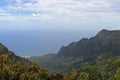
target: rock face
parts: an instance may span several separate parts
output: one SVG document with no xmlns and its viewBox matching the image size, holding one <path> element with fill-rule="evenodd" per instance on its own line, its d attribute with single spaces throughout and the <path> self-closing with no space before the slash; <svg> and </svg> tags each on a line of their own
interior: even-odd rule
<svg viewBox="0 0 120 80">
<path fill-rule="evenodd" d="M 120 30 L 109 31 L 104 29 L 105 30 L 100 31 L 97 35 L 89 39 L 88 38 L 84 38 L 77 42 L 73 42 L 71 43 L 67 46 L 62 47 L 58 52 L 58 53 L 51 56 L 52 55 L 48 55 L 43 57 L 34 57 L 30 58 L 30 60 L 36 62 L 42 66 L 44 67 L 48 67 L 51 71 L 55 71 L 56 70 L 61 72 L 65 72 L 70 70 L 70 68 L 74 68 L 73 67 L 77 69 L 79 68 L 81 64 L 85 62 L 89 62 L 91 64 L 95 64 L 95 60 L 100 56 L 102 55 L 105 56 L 109 57 L 120 56 Z"/>
<path fill-rule="evenodd" d="M 6 55 L 10 58 L 11 62 L 11 64 L 13 64 L 17 62 L 18 61 L 24 64 L 28 64 L 28 65 L 32 63 L 28 60 L 24 58 L 22 58 L 14 54 L 14 52 L 8 50 L 7 47 L 6 47 L 2 44 L 0 42 L 0 55 Z"/>
<path fill-rule="evenodd" d="M 109 31 L 104 29 L 105 30 L 100 31 L 96 36 L 89 39 L 85 38 L 84 38 L 77 42 L 74 42 L 70 44 L 67 46 L 63 47 L 59 50 L 58 55 L 63 56 L 77 56 L 75 57 L 81 56 L 85 57 L 86 56 L 98 56 L 100 54 L 108 53 L 112 53 L 114 55 L 120 55 L 120 30 Z"/>
</svg>

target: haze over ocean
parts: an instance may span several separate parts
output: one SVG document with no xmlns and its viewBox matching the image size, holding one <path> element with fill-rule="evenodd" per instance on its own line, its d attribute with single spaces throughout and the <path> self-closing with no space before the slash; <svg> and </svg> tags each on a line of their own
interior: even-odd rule
<svg viewBox="0 0 120 80">
<path fill-rule="evenodd" d="M 120 0 L 1 0 L 0 3 L 0 42 L 7 46 L 10 50 L 14 51 L 17 55 L 23 56 L 40 55 L 41 55 L 52 52 L 55 53 L 61 48 L 59 47 L 69 44 L 70 42 L 77 41 L 84 37 L 90 37 L 94 35 L 99 31 L 103 29 L 107 29 L 111 30 L 120 29 Z"/>
<path fill-rule="evenodd" d="M 0 35 L 0 42 L 1 42 L 9 48 L 9 50 L 10 50 L 14 51 L 17 55 L 24 56 L 28 56 L 43 55 L 49 53 L 56 53 L 61 47 L 69 44 L 70 42 L 77 41 L 84 37 L 89 37 L 94 35 L 97 31 L 89 32 L 82 31 L 78 30 L 67 30 L 69 31 L 65 30 L 34 30 L 32 31 L 26 31 L 10 32 L 12 31 L 5 32 L 1 32 Z"/>
</svg>

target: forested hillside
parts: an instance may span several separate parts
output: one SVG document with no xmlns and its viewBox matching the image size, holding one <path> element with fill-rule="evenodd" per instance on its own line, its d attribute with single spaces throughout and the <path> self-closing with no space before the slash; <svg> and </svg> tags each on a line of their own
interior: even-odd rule
<svg viewBox="0 0 120 80">
<path fill-rule="evenodd" d="M 29 60 L 20 57 L 15 55 L 12 51 L 9 51 L 7 47 L 6 47 L 2 44 L 0 44 L 0 80 L 120 80 L 120 32 L 119 30 L 115 31 L 101 30 L 96 36 L 89 39 L 84 38 L 81 40 L 77 42 L 74 42 L 64 48 L 63 46 L 57 54 L 50 54 L 42 56 L 38 56 L 29 58 Z"/>
<path fill-rule="evenodd" d="M 38 56 L 29 58 L 29 60 L 36 62 L 42 66 L 43 67 L 48 67 L 50 69 L 50 73 L 52 71 L 69 72 L 69 70 L 73 68 L 78 69 L 82 63 L 89 62 L 91 64 L 95 64 L 95 60 L 96 60 L 98 56 L 105 55 L 107 55 L 109 57 L 113 57 L 120 56 L 120 30 L 113 30 L 111 31 L 103 29 L 104 30 L 102 30 L 95 36 L 88 39 L 89 38 L 84 38 L 80 40 L 77 42 L 73 42 L 68 45 L 69 46 L 64 46 L 59 50 L 57 54 L 51 54 L 43 56 Z"/>
<path fill-rule="evenodd" d="M 58 72 L 48 73 L 48 69 L 46 68 L 40 68 L 40 66 L 35 63 L 29 64 L 31 65 L 26 65 L 20 62 L 18 62 L 14 64 L 10 65 L 9 62 L 11 61 L 9 57 L 6 55 L 0 55 L 0 80 L 120 80 L 120 57 L 118 56 L 119 57 L 114 57 L 108 58 L 108 57 L 104 55 L 100 56 L 96 59 L 96 63 L 93 65 L 89 64 L 88 62 L 81 64 L 80 68 L 78 70 L 72 69 L 71 69 L 69 73 L 67 73 L 63 74 Z"/>
</svg>

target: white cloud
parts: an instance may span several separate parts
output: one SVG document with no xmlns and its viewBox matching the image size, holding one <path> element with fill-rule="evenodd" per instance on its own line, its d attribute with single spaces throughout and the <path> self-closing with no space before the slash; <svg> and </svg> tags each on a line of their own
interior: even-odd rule
<svg viewBox="0 0 120 80">
<path fill-rule="evenodd" d="M 17 4 L 22 4 L 23 0 L 15 0 Z"/>
<path fill-rule="evenodd" d="M 6 11 L 0 8 L 0 13 L 4 13 Z"/>
<path fill-rule="evenodd" d="M 0 16 L 3 16 L 1 17 L 6 16 L 8 16 L 12 14 L 8 13 L 4 10 L 0 8 Z"/>
<path fill-rule="evenodd" d="M 11 18 L 15 16 L 22 17 L 21 20 L 23 17 L 23 21 L 24 19 L 27 20 L 31 19 L 36 20 L 56 20 L 57 19 L 62 20 L 60 19 L 69 20 L 75 20 L 80 21 L 92 19 L 95 20 L 95 19 L 100 20 L 118 19 L 120 19 L 120 16 L 117 7 L 116 7 L 119 1 L 120 0 L 115 0 L 114 2 L 111 0 L 29 0 L 26 2 L 23 0 L 15 0 L 15 1 L 17 5 L 8 5 L 6 8 L 6 12 L 10 13 L 13 15 L 11 17 Z M 16 12 L 16 14 L 13 14 L 12 13 L 12 12 Z M 9 18 L 10 16 L 6 16 L 7 19 L 7 17 Z M 2 11 L 0 8 L 0 12 Z"/>
</svg>

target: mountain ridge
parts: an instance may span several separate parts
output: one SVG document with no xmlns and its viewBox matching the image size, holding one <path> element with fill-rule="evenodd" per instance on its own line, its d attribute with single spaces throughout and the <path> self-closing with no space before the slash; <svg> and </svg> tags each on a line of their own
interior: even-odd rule
<svg viewBox="0 0 120 80">
<path fill-rule="evenodd" d="M 95 64 L 95 60 L 101 55 L 107 55 L 108 57 L 113 56 L 120 56 L 120 30 L 113 30 L 111 31 L 104 29 L 97 33 L 94 37 L 88 38 L 84 38 L 76 42 L 73 42 L 68 45 L 69 46 L 64 46 L 59 50 L 57 54 L 47 55 L 47 58 L 46 56 L 36 57 L 32 57 L 28 59 L 35 62 L 36 62 L 42 66 L 42 67 L 46 67 L 51 68 L 48 70 L 53 70 L 53 71 L 57 70 L 61 72 L 65 72 L 74 67 L 75 68 L 79 68 L 80 65 L 85 62 L 89 62 L 91 64 Z"/>
<path fill-rule="evenodd" d="M 119 50 L 120 49 L 118 49 L 119 47 L 117 46 L 120 46 L 120 41 L 119 43 L 120 37 L 119 38 L 120 34 L 120 30 L 109 31 L 104 29 L 98 33 L 95 37 L 92 37 L 88 39 L 89 38 L 84 38 L 77 42 L 73 42 L 71 43 L 67 46 L 63 47 L 58 51 L 58 55 L 62 55 L 65 56 L 69 55 L 74 56 L 80 56 L 86 54 L 84 55 L 89 55 L 91 52 L 92 54 L 96 52 L 96 53 L 100 54 L 98 53 L 114 53 L 114 52 L 117 54 L 119 54 L 120 51 L 116 52 L 118 53 L 115 52 L 115 50 L 110 51 L 113 47 L 112 45 L 111 48 L 110 46 L 111 43 L 111 45 L 115 44 L 113 45 L 118 47 L 116 47 L 115 48 Z M 104 47 L 109 47 L 109 50 L 106 51 L 102 49 Z M 115 41 L 116 39 L 116 43 Z"/>
<path fill-rule="evenodd" d="M 23 64 L 28 65 L 32 63 L 32 62 L 26 59 L 16 55 L 15 54 L 14 52 L 8 50 L 7 46 L 6 48 L 1 42 L 0 45 L 0 55 L 7 55 L 11 61 L 10 60 L 10 64 L 14 64 L 18 62 L 21 62 Z"/>
</svg>

